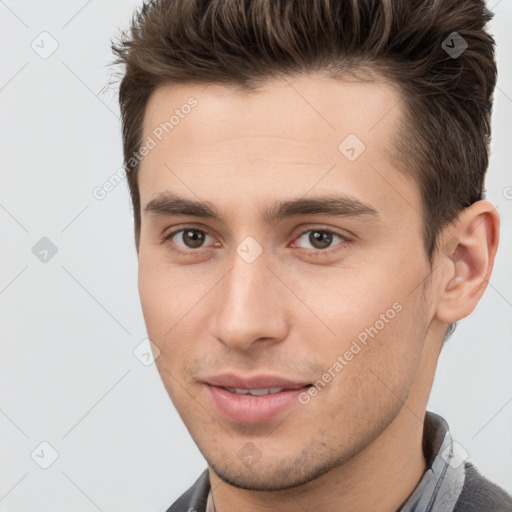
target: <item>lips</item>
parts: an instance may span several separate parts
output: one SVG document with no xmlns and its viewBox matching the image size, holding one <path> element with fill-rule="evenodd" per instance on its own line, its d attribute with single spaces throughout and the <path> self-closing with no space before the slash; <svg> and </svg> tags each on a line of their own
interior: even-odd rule
<svg viewBox="0 0 512 512">
<path fill-rule="evenodd" d="M 303 381 L 296 381 L 275 376 L 263 375 L 248 377 L 243 377 L 232 374 L 225 374 L 207 378 L 204 382 L 208 391 L 208 397 L 213 403 L 218 412 L 228 420 L 240 423 L 260 423 L 268 421 L 277 416 L 287 409 L 297 404 L 299 395 L 308 389 L 311 384 Z"/>
</svg>

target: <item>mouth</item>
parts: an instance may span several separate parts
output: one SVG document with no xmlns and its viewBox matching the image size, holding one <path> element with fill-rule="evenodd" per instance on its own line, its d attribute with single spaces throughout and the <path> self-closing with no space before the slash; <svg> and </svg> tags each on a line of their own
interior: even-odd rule
<svg viewBox="0 0 512 512">
<path fill-rule="evenodd" d="M 250 389 L 229 387 L 223 387 L 228 391 L 235 394 L 240 395 L 263 396 L 269 394 L 273 394 L 281 392 L 288 389 L 281 387 L 274 387 L 254 389 Z"/>
<path fill-rule="evenodd" d="M 299 395 L 307 390 L 313 384 L 304 382 L 295 381 L 273 376 L 257 376 L 246 378 L 230 374 L 211 377 L 204 381 L 210 399 L 219 414 L 231 421 L 239 423 L 261 423 L 271 420 L 297 404 Z"/>
</svg>

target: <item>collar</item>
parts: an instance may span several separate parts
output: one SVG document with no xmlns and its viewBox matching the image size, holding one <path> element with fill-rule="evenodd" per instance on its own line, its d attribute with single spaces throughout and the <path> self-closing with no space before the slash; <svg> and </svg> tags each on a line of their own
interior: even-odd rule
<svg viewBox="0 0 512 512">
<path fill-rule="evenodd" d="M 430 411 L 426 411 L 424 422 L 423 443 L 423 450 L 426 461 L 427 468 L 417 486 L 397 512 L 452 512 L 462 490 L 465 478 L 465 472 L 464 457 L 457 445 L 453 441 L 448 424 L 444 418 Z M 206 512 L 216 512 L 210 489 L 207 500 Z"/>
</svg>

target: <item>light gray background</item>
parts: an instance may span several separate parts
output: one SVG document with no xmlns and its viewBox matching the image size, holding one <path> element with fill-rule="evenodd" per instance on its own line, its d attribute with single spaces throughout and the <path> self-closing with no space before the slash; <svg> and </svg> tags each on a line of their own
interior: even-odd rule
<svg viewBox="0 0 512 512">
<path fill-rule="evenodd" d="M 110 78 L 110 39 L 127 25 L 136 1 L 0 1 L 0 99 L 1 103 L 0 146 L 2 185 L 0 192 L 0 220 L 2 228 L 0 291 L 1 319 L 0 402 L 0 511 L 163 511 L 194 482 L 206 465 L 168 398 L 154 364 L 146 367 L 132 352 L 146 337 L 137 288 L 137 264 L 128 191 L 124 180 L 101 201 L 91 194 L 122 166 L 122 148 L 115 87 L 100 93 Z M 496 0 L 489 3 L 497 15 L 490 28 L 497 41 L 499 80 L 495 98 L 492 155 L 486 195 L 497 206 L 502 218 L 502 239 L 492 280 L 475 314 L 461 322 L 441 356 L 428 409 L 445 416 L 456 439 L 483 474 L 512 493 L 512 207 L 511 192 L 512 66 L 512 1 Z M 43 237 L 48 237 L 59 251 L 44 264 L 31 249 Z M 51 463 L 52 449 L 40 444 L 47 441 L 59 455 L 47 470 L 39 466 Z M 50 51 L 53 39 L 59 46 L 47 59 L 35 52 Z"/>
</svg>

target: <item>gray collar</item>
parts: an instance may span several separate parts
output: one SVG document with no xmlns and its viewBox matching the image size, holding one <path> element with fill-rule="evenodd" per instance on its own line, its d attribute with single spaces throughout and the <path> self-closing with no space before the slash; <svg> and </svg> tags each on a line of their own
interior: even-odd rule
<svg viewBox="0 0 512 512">
<path fill-rule="evenodd" d="M 420 482 L 404 504 L 397 512 L 452 512 L 461 493 L 465 478 L 465 453 L 458 443 L 454 443 L 447 423 L 442 417 L 427 410 L 424 423 L 423 449 L 427 464 L 427 468 Z"/>
</svg>

